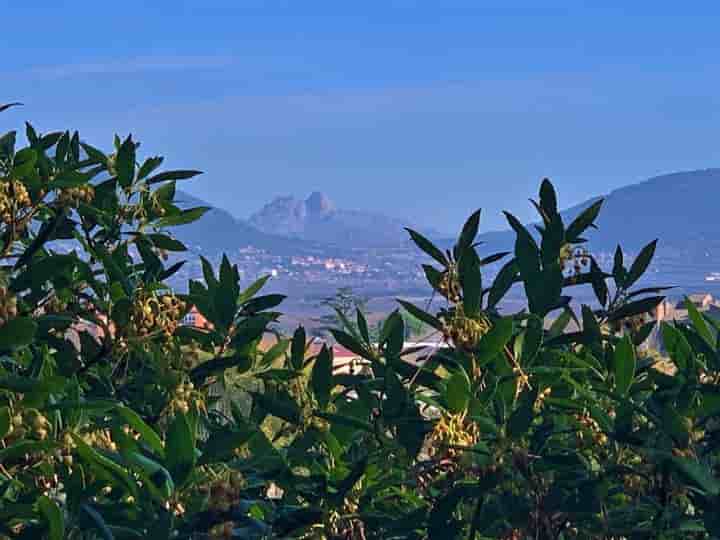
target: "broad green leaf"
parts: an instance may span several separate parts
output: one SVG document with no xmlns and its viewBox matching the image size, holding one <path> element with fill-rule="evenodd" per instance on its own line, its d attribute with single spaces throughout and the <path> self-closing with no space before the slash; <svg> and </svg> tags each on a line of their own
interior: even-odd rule
<svg viewBox="0 0 720 540">
<path fill-rule="evenodd" d="M 199 466 L 222 462 L 226 461 L 233 457 L 234 451 L 244 445 L 254 435 L 254 430 L 243 427 L 232 429 L 225 429 L 212 432 L 204 445 L 202 454 L 198 461 Z"/>
<path fill-rule="evenodd" d="M 657 240 L 655 240 L 644 247 L 633 262 L 624 282 L 624 286 L 627 288 L 631 287 L 646 271 L 653 258 L 656 248 Z"/>
<path fill-rule="evenodd" d="M 445 399 L 448 405 L 449 410 L 454 413 L 460 413 L 466 411 L 471 395 L 471 391 L 470 380 L 464 370 L 458 370 L 448 380 L 445 392 Z"/>
<path fill-rule="evenodd" d="M 55 502 L 48 497 L 43 495 L 38 500 L 38 507 L 46 520 L 48 527 L 48 536 L 49 540 L 63 540 L 65 537 L 65 523 L 63 513 Z"/>
<path fill-rule="evenodd" d="M 680 331 L 672 325 L 664 322 L 661 325 L 661 330 L 664 346 L 670 358 L 681 371 L 685 371 L 690 366 L 691 360 L 692 350 L 686 339 Z"/>
<path fill-rule="evenodd" d="M 471 248 L 478 232 L 481 210 L 477 209 L 467 220 L 464 225 L 458 241 L 458 253 L 461 253 L 467 249 Z"/>
<path fill-rule="evenodd" d="M 302 369 L 304 364 L 306 347 L 306 333 L 303 326 L 299 326 L 294 332 L 291 344 L 291 350 L 290 361 L 292 368 L 298 371 Z"/>
<path fill-rule="evenodd" d="M 516 260 L 512 259 L 503 266 L 496 276 L 490 289 L 488 297 L 488 308 L 495 308 L 497 305 L 504 297 L 518 278 L 519 269 Z"/>
<path fill-rule="evenodd" d="M 703 340 L 711 349 L 715 349 L 715 339 L 705 320 L 694 305 L 689 298 L 685 298 L 685 304 L 690 319 L 694 328 Z"/>
<path fill-rule="evenodd" d="M 189 423 L 187 417 L 183 414 L 177 413 L 174 418 L 168 429 L 166 445 L 166 464 L 176 484 L 182 486 L 187 480 L 192 472 L 195 462 L 195 454 L 194 437 Z"/>
<path fill-rule="evenodd" d="M 0 439 L 3 439 L 8 433 L 10 429 L 11 425 L 11 416 L 10 409 L 6 406 L 1 408 L 0 409 Z"/>
<path fill-rule="evenodd" d="M 709 468 L 701 463 L 689 459 L 672 456 L 670 462 L 676 470 L 679 473 L 687 480 L 705 492 L 709 496 L 717 497 L 720 493 L 720 482 Z"/>
<path fill-rule="evenodd" d="M 449 263 L 444 253 L 425 237 L 412 229 L 406 228 L 414 243 L 423 251 L 445 267 L 447 267 Z"/>
<path fill-rule="evenodd" d="M 620 320 L 637 315 L 648 313 L 652 311 L 656 307 L 664 300 L 664 296 L 653 296 L 625 304 L 608 315 L 608 321 L 611 322 Z"/>
<path fill-rule="evenodd" d="M 480 262 L 474 248 L 470 247 L 459 253 L 458 270 L 459 278 L 463 294 L 463 307 L 467 315 L 472 317 L 478 313 L 481 307 L 482 283 L 482 276 L 480 268 Z"/>
<path fill-rule="evenodd" d="M 333 362 L 331 353 L 327 346 L 323 346 L 315 361 L 312 370 L 310 384 L 315 398 L 322 409 L 325 409 L 330 400 L 331 391 L 333 386 L 333 368 L 332 364 Z"/>
<path fill-rule="evenodd" d="M 442 330 L 442 325 L 441 321 L 429 313 L 421 309 L 409 302 L 400 299 L 396 299 L 408 313 L 417 319 L 427 324 L 437 330 Z"/>
<path fill-rule="evenodd" d="M 115 163 L 115 167 L 118 181 L 121 187 L 126 188 L 132 184 L 134 178 L 136 159 L 136 146 L 129 135 L 122 143 L 117 152 Z"/>
<path fill-rule="evenodd" d="M 593 203 L 579 214 L 570 224 L 567 228 L 566 233 L 566 241 L 573 243 L 577 242 L 582 234 L 590 227 L 594 227 L 594 222 L 598 215 L 604 202 L 604 199 L 599 199 Z"/>
<path fill-rule="evenodd" d="M 546 178 L 541 182 L 540 193 L 540 206 L 545 215 L 544 217 L 550 220 L 557 214 L 558 210 L 556 193 L 552 183 Z"/>
<path fill-rule="evenodd" d="M 632 383 L 634 377 L 636 366 L 636 361 L 634 347 L 629 336 L 624 336 L 617 344 L 615 348 L 613 358 L 616 389 L 620 395 L 626 395 Z"/>
<path fill-rule="evenodd" d="M 126 421 L 129 426 L 139 433 L 143 441 L 160 457 L 164 457 L 165 453 L 162 441 L 155 431 L 133 410 L 124 406 L 120 406 L 117 410 L 118 414 Z"/>
<path fill-rule="evenodd" d="M 157 226 L 162 228 L 190 224 L 200 219 L 205 213 L 211 209 L 210 207 L 196 207 L 182 210 L 179 214 L 169 215 L 157 221 Z"/>
<path fill-rule="evenodd" d="M 0 350 L 6 350 L 11 348 L 24 346 L 31 344 L 37 330 L 37 323 L 32 319 L 28 317 L 19 317 L 10 320 L 0 327 Z"/>
<path fill-rule="evenodd" d="M 492 322 L 492 326 L 488 332 L 482 337 L 476 349 L 476 354 L 482 364 L 493 359 L 498 353 L 502 352 L 504 348 L 512 336 L 513 325 L 513 321 L 511 317 L 501 317 Z"/>
<path fill-rule="evenodd" d="M 150 185 L 161 182 L 172 180 L 182 180 L 192 178 L 202 173 L 201 171 L 193 170 L 175 170 L 171 171 L 166 171 L 158 174 L 151 177 L 146 180 L 147 184 Z"/>
</svg>

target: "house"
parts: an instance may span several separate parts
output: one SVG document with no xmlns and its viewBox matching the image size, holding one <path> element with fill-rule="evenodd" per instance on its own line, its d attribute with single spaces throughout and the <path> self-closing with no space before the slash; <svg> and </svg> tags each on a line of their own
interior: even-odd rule
<svg viewBox="0 0 720 540">
<path fill-rule="evenodd" d="M 195 306 L 192 306 L 186 315 L 182 318 L 182 325 L 196 328 L 205 329 L 211 329 L 212 325 L 206 318 Z"/>
</svg>

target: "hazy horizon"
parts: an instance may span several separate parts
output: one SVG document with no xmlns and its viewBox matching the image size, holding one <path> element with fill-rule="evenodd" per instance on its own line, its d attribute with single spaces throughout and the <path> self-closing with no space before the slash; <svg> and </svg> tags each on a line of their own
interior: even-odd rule
<svg viewBox="0 0 720 540">
<path fill-rule="evenodd" d="M 109 149 L 114 131 L 134 134 L 143 144 L 142 151 L 167 156 L 168 167 L 203 169 L 207 174 L 180 187 L 244 219 L 278 195 L 305 196 L 315 190 L 328 194 L 340 208 L 360 209 L 402 217 L 451 234 L 476 207 L 484 208 L 483 231 L 506 228 L 500 210 L 509 209 L 525 220 L 533 217 L 527 198 L 535 194 L 540 178 L 550 176 L 558 188 L 563 208 L 659 174 L 712 167 L 718 164 L 717 73 L 712 69 L 719 46 L 715 26 L 720 6 L 706 2 L 695 3 L 691 14 L 681 5 L 643 5 L 613 2 L 597 7 L 557 2 L 539 7 L 529 2 L 500 3 L 448 2 L 439 7 L 413 2 L 351 4 L 219 1 L 208 5 L 189 2 L 124 3 L 122 9 L 81 1 L 73 3 L 73 19 L 64 5 L 10 5 L 4 10 L 6 48 L 15 52 L 2 64 L 3 101 L 23 101 L 25 106 L 4 113 L 4 127 L 30 120 L 42 131 L 75 127 L 88 142 Z M 33 42 L 27 40 L 26 27 L 32 19 Z"/>
</svg>

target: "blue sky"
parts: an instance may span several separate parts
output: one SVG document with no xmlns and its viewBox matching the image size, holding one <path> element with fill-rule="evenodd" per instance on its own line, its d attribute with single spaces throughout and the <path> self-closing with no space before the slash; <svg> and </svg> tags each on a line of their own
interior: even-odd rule
<svg viewBox="0 0 720 540">
<path fill-rule="evenodd" d="M 522 2 L 299 1 L 93 2 L 78 0 L 70 2 L 4 2 L 0 101 L 24 101 L 25 107 L 3 114 L 0 130 L 31 120 L 39 130 L 78 129 L 86 141 L 109 149 L 113 133 L 133 133 L 148 153 L 165 155 L 170 167 L 203 169 L 206 175 L 185 185 L 190 192 L 244 217 L 275 196 L 323 190 L 342 207 L 368 209 L 399 216 L 447 231 L 455 230 L 475 207 L 485 208 L 484 229 L 505 226 L 499 211 L 509 209 L 526 219 L 532 215 L 526 198 L 533 195 L 542 176 L 550 176 L 558 186 L 564 207 L 655 174 L 720 165 L 719 3 L 707 2 Z"/>
</svg>

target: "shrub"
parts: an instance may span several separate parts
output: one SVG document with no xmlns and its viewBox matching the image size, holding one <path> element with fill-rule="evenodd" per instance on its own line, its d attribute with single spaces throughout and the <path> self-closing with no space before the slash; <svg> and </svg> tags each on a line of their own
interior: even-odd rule
<svg viewBox="0 0 720 540">
<path fill-rule="evenodd" d="M 565 226 L 552 185 L 544 180 L 536 206 L 541 219 L 535 235 L 510 214 L 506 216 L 517 237 L 513 254 L 479 255 L 476 243 L 480 212 L 471 215 L 453 248 L 444 252 L 414 230 L 409 235 L 435 262 L 424 267 L 430 286 L 447 301 L 436 314 L 401 301 L 402 310 L 443 335 L 447 346 L 409 363 L 402 312 L 391 314 L 374 340 L 362 313 L 331 332 L 335 340 L 365 359 L 370 369 L 354 374 L 334 372 L 331 348 L 311 355 L 303 328 L 263 349 L 259 340 L 270 332 L 283 296 L 259 295 L 264 279 L 242 290 L 237 269 L 225 256 L 217 271 L 203 258 L 204 282 L 190 281 L 186 295 L 172 291 L 165 283 L 183 264 L 167 264 L 162 253 L 186 249 L 166 229 L 200 218 L 204 208 L 181 209 L 173 203 L 176 181 L 196 175 L 197 171 L 157 171 L 163 159 L 152 157 L 137 165 L 137 142 L 116 139 L 113 152 L 107 155 L 68 132 L 41 135 L 27 125 L 28 147 L 16 150 L 14 132 L 0 137 L 0 243 L 2 263 L 0 302 L 0 535 L 9 538 L 279 538 L 424 539 L 712 538 L 720 536 L 720 522 L 713 510 L 720 494 L 716 470 L 719 443 L 718 325 L 689 306 L 690 324 L 662 325 L 661 333 L 673 374 L 655 369 L 656 357 L 641 346 L 655 325 L 646 316 L 662 299 L 662 289 L 634 288 L 652 259 L 656 243 L 649 244 L 628 266 L 619 247 L 611 271 L 603 270 L 583 246 L 601 207 L 598 201 Z M 499 312 L 498 305 L 515 283 L 524 288 L 528 308 L 513 314 Z M 210 328 L 187 328 L 178 323 L 192 305 L 212 323 Z M 576 310 L 569 294 L 577 287 L 591 287 L 598 302 Z M 491 283 L 483 282 L 485 267 L 506 260 Z"/>
</svg>

